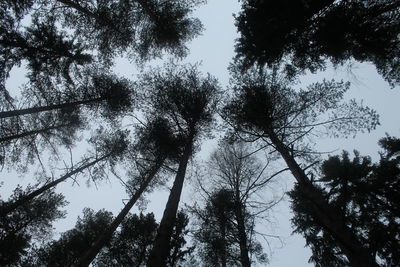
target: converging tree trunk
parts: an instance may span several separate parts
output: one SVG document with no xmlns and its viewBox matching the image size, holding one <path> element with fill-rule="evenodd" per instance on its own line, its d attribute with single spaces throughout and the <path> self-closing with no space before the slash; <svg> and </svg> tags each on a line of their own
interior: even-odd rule
<svg viewBox="0 0 400 267">
<path fill-rule="evenodd" d="M 3 207 L 0 210 L 0 217 L 6 216 L 9 213 L 13 211 L 18 208 L 18 207 L 26 204 L 30 202 L 31 200 L 40 195 L 47 190 L 51 189 L 72 176 L 83 171 L 99 162 L 104 160 L 112 154 L 110 153 L 109 153 L 95 160 L 83 165 L 80 167 L 72 171 L 49 183 L 30 193 L 11 203 L 5 203 Z"/>
<path fill-rule="evenodd" d="M 243 267 L 250 267 L 251 265 L 249 257 L 247 239 L 247 237 L 245 225 L 245 218 L 243 212 L 243 206 L 239 198 L 239 192 L 236 192 L 235 201 L 235 215 L 237 224 L 240 252 L 240 261 Z"/>
<path fill-rule="evenodd" d="M 3 142 L 11 141 L 17 139 L 26 137 L 40 134 L 47 133 L 52 130 L 56 130 L 61 128 L 70 126 L 74 125 L 74 123 L 70 123 L 68 124 L 63 124 L 52 126 L 51 126 L 36 130 L 22 132 L 22 133 L 12 135 L 1 137 L 0 138 L 0 143 Z"/>
<path fill-rule="evenodd" d="M 317 218 L 327 231 L 333 236 L 351 264 L 356 267 L 376 267 L 378 266 L 372 254 L 361 242 L 345 224 L 340 215 L 340 211 L 331 206 L 323 197 L 320 191 L 319 191 L 314 187 L 304 171 L 298 164 L 291 153 L 288 147 L 271 131 L 268 133 L 272 143 L 283 158 L 297 181 L 301 190 L 305 197 L 311 201 Z"/>
<path fill-rule="evenodd" d="M 189 134 L 189 135 L 180 160 L 178 169 L 173 186 L 170 193 L 157 233 L 153 248 L 151 251 L 147 267 L 155 267 L 166 266 L 166 261 L 168 256 L 169 250 L 169 245 L 176 217 L 185 176 L 187 165 L 192 152 L 192 148 L 194 139 L 194 134 L 193 129 Z"/>
<path fill-rule="evenodd" d="M 88 104 L 101 101 L 106 99 L 103 97 L 99 97 L 97 98 L 89 99 L 85 100 L 77 101 L 66 103 L 56 104 L 52 105 L 35 107 L 23 109 L 6 111 L 0 112 L 0 119 L 3 118 L 13 117 L 18 116 L 29 114 L 40 113 L 38 112 L 48 111 L 65 108 L 69 108 L 72 109 L 80 105 Z"/>
<path fill-rule="evenodd" d="M 81 267 L 88 266 L 93 261 L 96 256 L 100 251 L 109 241 L 117 228 L 119 226 L 136 202 L 147 188 L 149 184 L 162 166 L 164 159 L 159 159 L 155 164 L 148 174 L 139 188 L 124 207 L 118 215 L 113 221 L 107 229 L 96 239 L 90 248 L 83 253 L 78 261 L 77 266 Z"/>
</svg>

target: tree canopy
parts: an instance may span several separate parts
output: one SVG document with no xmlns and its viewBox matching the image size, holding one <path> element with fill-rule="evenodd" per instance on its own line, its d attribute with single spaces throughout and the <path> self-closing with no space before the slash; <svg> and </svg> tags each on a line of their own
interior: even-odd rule
<svg viewBox="0 0 400 267">
<path fill-rule="evenodd" d="M 243 0 L 242 9 L 236 19 L 236 25 L 240 34 L 236 47 L 237 57 L 243 60 L 244 65 L 248 66 L 254 63 L 272 65 L 283 61 L 290 75 L 305 70 L 315 71 L 325 69 L 327 61 L 337 64 L 342 64 L 351 59 L 361 62 L 370 62 L 374 64 L 380 74 L 393 86 L 398 85 L 400 80 L 398 59 L 400 43 L 398 33 L 400 16 L 398 0 L 376 1 L 353 0 L 349 1 L 315 0 L 276 1 L 268 0 Z"/>
<path fill-rule="evenodd" d="M 203 31 L 202 23 L 196 16 L 205 12 L 194 12 L 206 0 L 2 0 L 0 4 L 0 170 L 5 178 L 0 183 L 2 194 L 0 205 L 0 266 L 146 266 L 150 267 L 209 266 L 265 266 L 273 257 L 271 240 L 281 240 L 278 234 L 267 232 L 274 227 L 273 213 L 277 203 L 289 196 L 291 202 L 281 206 L 285 211 L 291 209 L 294 232 L 301 234 L 312 253 L 310 261 L 317 266 L 347 266 L 362 267 L 395 266 L 400 265 L 399 214 L 400 140 L 388 135 L 380 141 L 379 162 L 355 152 L 330 157 L 320 151 L 321 138 L 355 138 L 358 133 L 370 133 L 380 125 L 379 113 L 363 102 L 361 92 L 355 100 L 347 97 L 353 86 L 347 81 L 317 78 L 308 83 L 303 75 L 317 72 L 353 62 L 372 63 L 383 78 L 393 87 L 400 85 L 399 66 L 399 0 L 339 0 L 239 0 L 242 8 L 234 17 L 239 36 L 234 45 L 236 54 L 228 68 L 229 84 L 223 85 L 199 63 L 188 63 L 183 60 L 190 52 L 191 41 Z M 67 227 L 59 219 L 72 217 L 68 201 L 86 208 L 73 226 Z M 80 184 L 102 190 L 101 201 L 91 198 L 91 193 L 76 196 Z M 148 203 L 164 208 L 163 213 L 146 211 Z M 286 177 L 291 177 L 289 189 L 274 185 L 286 182 Z M 217 59 L 219 51 L 203 51 Z M 104 202 L 112 208 L 112 212 L 105 210 Z M 218 40 L 209 43 L 213 50 Z"/>
</svg>

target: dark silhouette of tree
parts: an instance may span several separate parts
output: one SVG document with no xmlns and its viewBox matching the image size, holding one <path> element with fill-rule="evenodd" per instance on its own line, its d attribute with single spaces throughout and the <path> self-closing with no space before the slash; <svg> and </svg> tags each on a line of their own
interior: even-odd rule
<svg viewBox="0 0 400 267">
<path fill-rule="evenodd" d="M 65 213 L 59 209 L 67 204 L 62 194 L 57 194 L 52 190 L 48 190 L 38 197 L 24 204 L 19 206 L 11 212 L 0 217 L 0 265 L 7 266 L 13 265 L 18 266 L 18 263 L 28 251 L 34 240 L 39 240 L 51 233 L 53 221 L 64 217 Z M 7 202 L 15 202 L 26 194 L 21 187 L 17 187 Z M 2 207 L 5 203 L 4 201 L 0 201 Z M 29 192 L 29 188 L 26 190 Z"/>
<path fill-rule="evenodd" d="M 86 125 L 84 124 L 85 120 L 77 111 L 61 109 L 53 112 L 46 112 L 42 114 L 37 114 L 24 118 L 11 118 L 1 122 L 0 151 L 0 163 L 9 167 L 25 171 L 29 165 L 33 163 L 36 158 L 41 163 L 41 152 L 45 150 L 50 150 L 54 155 L 58 155 L 58 148 L 63 147 L 70 148 L 79 137 L 79 130 L 84 129 Z"/>
<path fill-rule="evenodd" d="M 400 42 L 398 34 L 400 27 L 399 21 L 400 17 L 399 4 L 398 0 L 372 1 L 350 0 L 351 1 L 315 0 L 276 1 L 268 0 L 243 0 L 242 9 L 236 19 L 236 26 L 241 34 L 236 45 L 237 57 L 244 60 L 244 65 L 249 66 L 255 63 L 272 65 L 282 60 L 287 64 L 287 68 L 291 73 L 308 69 L 314 71 L 325 68 L 327 60 L 335 64 L 341 64 L 351 59 L 361 62 L 370 62 L 374 64 L 380 74 L 393 86 L 400 83 L 399 66 L 398 62 Z"/>
<path fill-rule="evenodd" d="M 326 81 L 314 84 L 306 90 L 295 91 L 281 81 L 277 75 L 268 76 L 262 69 L 258 69 L 239 76 L 233 72 L 232 86 L 235 93 L 233 99 L 226 106 L 224 110 L 224 117 L 241 139 L 249 141 L 260 141 L 264 147 L 271 147 L 281 155 L 297 182 L 303 196 L 311 201 L 316 218 L 325 229 L 331 233 L 337 244 L 353 266 L 378 266 L 371 251 L 364 244 L 364 240 L 359 238 L 353 230 L 346 226 L 340 214 L 340 210 L 328 203 L 321 192 L 312 184 L 310 176 L 306 172 L 307 166 L 302 166 L 300 162 L 312 151 L 309 146 L 310 131 L 319 129 L 334 136 L 348 136 L 360 130 L 371 130 L 378 124 L 378 117 L 374 111 L 366 107 L 359 105 L 354 101 L 347 103 L 341 101 L 349 85 Z"/>
<path fill-rule="evenodd" d="M 186 229 L 189 222 L 189 218 L 187 214 L 181 211 L 179 211 L 176 218 L 175 223 L 173 230 L 169 247 L 169 254 L 167 258 L 167 267 L 176 267 L 183 266 L 184 262 L 186 262 L 188 256 L 193 252 L 194 248 L 193 246 L 185 248 L 186 242 L 186 236 L 190 231 Z"/>
<path fill-rule="evenodd" d="M 115 55 L 125 52 L 131 57 L 138 59 L 148 59 L 155 56 L 160 56 L 164 50 L 182 56 L 186 54 L 185 42 L 190 40 L 200 33 L 202 26 L 199 20 L 190 17 L 192 10 L 204 1 L 199 0 L 181 1 L 170 0 L 166 1 L 155 0 L 147 1 L 138 0 L 132 1 L 80 1 L 72 0 L 28 1 L 2 1 L 0 8 L 0 49 L 1 53 L 0 64 L 2 70 L 0 76 L 1 89 L 3 96 L 7 98 L 7 92 L 4 87 L 4 83 L 7 78 L 12 67 L 20 64 L 22 60 L 27 60 L 32 83 L 43 73 L 55 77 L 60 77 L 71 81 L 71 72 L 79 71 L 80 66 L 93 62 L 98 53 L 110 62 Z M 21 26 L 21 20 L 28 15 L 31 17 L 31 24 L 25 27 Z M 64 29 L 69 29 L 69 33 L 57 29 L 57 24 L 61 24 Z"/>
<path fill-rule="evenodd" d="M 139 215 L 133 214 L 128 214 L 121 224 L 121 227 L 115 233 L 113 238 L 111 239 L 110 244 L 103 248 L 93 263 L 97 267 L 106 266 L 144 266 L 147 260 L 156 235 L 158 226 L 153 213 L 150 213 L 145 215 L 141 213 Z M 189 250 L 182 249 L 186 243 L 185 236 L 187 233 L 186 227 L 188 223 L 187 215 L 181 212 L 179 212 L 174 228 L 174 234 L 172 238 L 171 246 L 169 249 L 170 253 L 167 266 L 172 267 L 181 266 L 177 264 L 183 260 Z"/>
<path fill-rule="evenodd" d="M 4 202 L 0 207 L 0 216 L 5 216 L 9 213 L 14 211 L 20 206 L 26 205 L 35 198 L 70 178 L 74 177 L 78 174 L 89 170 L 98 164 L 98 168 L 106 168 L 101 164 L 104 161 L 108 161 L 112 166 L 123 157 L 123 154 L 127 148 L 126 133 L 120 132 L 110 134 L 99 131 L 98 136 L 93 136 L 91 142 L 96 143 L 95 151 L 96 151 L 92 157 L 87 157 L 76 166 L 72 166 L 66 173 L 59 178 L 48 182 L 44 185 L 36 189 L 30 187 L 24 194 L 20 194 L 19 198 L 15 199 L 11 202 Z M 96 179 L 100 179 L 100 175 L 96 175 Z M 99 157 L 96 153 L 102 153 Z"/>
<path fill-rule="evenodd" d="M 196 207 L 191 210 L 198 222 L 198 229 L 195 229 L 194 233 L 194 237 L 196 241 L 196 250 L 199 251 L 199 255 L 205 266 L 219 266 L 223 267 L 240 265 L 240 258 L 236 245 L 235 226 L 232 219 L 234 216 L 234 206 L 233 195 L 231 191 L 224 189 L 214 192 L 207 200 L 205 207 L 202 209 Z"/>
<path fill-rule="evenodd" d="M 109 226 L 112 222 L 112 214 L 104 210 L 96 212 L 86 208 L 83 212 L 83 218 L 79 218 L 74 228 L 68 231 L 64 232 L 58 240 L 49 242 L 39 248 L 34 248 L 30 254 L 24 258 L 21 262 L 24 266 L 77 266 L 79 263 L 79 257 L 102 233 L 104 228 Z M 129 214 L 125 217 L 117 231 L 114 232 L 93 263 L 93 266 L 143 266 L 147 260 L 157 232 L 158 225 L 152 213 L 145 215 L 139 214 Z M 168 258 L 168 262 L 174 263 L 168 267 L 176 267 L 178 262 L 183 261 L 188 251 L 183 248 L 185 244 L 186 227 L 188 222 L 187 216 L 180 212 L 174 227 L 174 237 L 169 248 L 170 254 Z"/>
<path fill-rule="evenodd" d="M 168 119 L 173 126 L 176 133 L 183 138 L 184 145 L 179 158 L 179 165 L 174 182 L 160 225 L 154 245 L 147 266 L 165 266 L 168 255 L 168 249 L 172 234 L 174 224 L 176 217 L 188 162 L 194 151 L 194 144 L 201 136 L 208 133 L 212 126 L 218 95 L 218 88 L 217 81 L 209 75 L 203 79 L 195 66 L 179 67 L 172 63 L 165 66 L 163 71 L 158 69 L 143 77 L 142 86 L 148 88 L 146 97 L 156 114 L 163 114 L 164 118 Z"/>
<path fill-rule="evenodd" d="M 321 164 L 321 178 L 313 182 L 315 187 L 319 189 L 327 202 L 338 209 L 345 224 L 364 240 L 364 244 L 380 261 L 380 266 L 396 266 L 400 264 L 400 249 L 398 239 L 400 232 L 398 203 L 399 199 L 399 183 L 398 178 L 400 173 L 399 162 L 400 158 L 398 154 L 400 142 L 399 138 L 387 137 L 379 141 L 385 149 L 378 163 L 372 163 L 370 157 L 362 157 L 356 151 L 352 160 L 347 152 L 343 152 L 341 156 L 332 156 Z M 303 235 L 306 239 L 307 245 L 311 247 L 313 254 L 310 260 L 318 266 L 350 266 L 349 262 L 340 250 L 330 232 L 326 231 L 320 224 L 310 206 L 310 200 L 304 197 L 298 186 L 290 192 L 294 214 L 292 222 L 295 227 L 295 231 Z"/>
<path fill-rule="evenodd" d="M 132 83 L 127 80 L 103 72 L 99 73 L 93 72 L 87 78 L 82 80 L 82 85 L 72 90 L 60 92 L 56 90 L 38 92 L 34 89 L 28 87 L 22 100 L 27 99 L 31 107 L 17 109 L 0 112 L 0 143 L 3 161 L 8 160 L 14 167 L 16 161 L 24 161 L 23 154 L 26 154 L 26 162 L 40 155 L 45 148 L 49 148 L 53 153 L 57 153 L 56 149 L 60 144 L 69 147 L 74 144 L 80 129 L 88 125 L 86 118 L 99 115 L 112 123 L 116 123 L 125 113 L 133 111 L 134 96 Z"/>
<path fill-rule="evenodd" d="M 119 225 L 121 224 L 133 206 L 143 194 L 150 186 L 163 165 L 170 160 L 174 160 L 179 153 L 182 146 L 179 139 L 174 136 L 167 121 L 161 118 L 157 117 L 152 121 L 150 121 L 148 125 L 138 131 L 138 144 L 134 150 L 139 153 L 144 157 L 146 162 L 144 164 L 140 163 L 138 165 L 138 173 L 129 183 L 128 192 L 131 194 L 130 199 L 118 215 L 85 252 L 79 257 L 78 266 L 85 266 L 89 265 L 100 251 L 109 241 Z"/>
<path fill-rule="evenodd" d="M 266 255 L 262 253 L 262 248 L 255 238 L 254 229 L 257 221 L 267 213 L 269 209 L 277 203 L 277 200 L 268 200 L 263 197 L 263 191 L 273 177 L 283 171 L 269 177 L 265 172 L 269 162 L 263 166 L 256 156 L 245 143 L 232 143 L 224 141 L 212 155 L 206 167 L 211 171 L 206 175 L 210 177 L 199 182 L 203 190 L 213 192 L 219 200 L 221 197 L 221 205 L 226 204 L 226 207 L 218 207 L 215 199 L 208 200 L 216 210 L 216 215 L 221 214 L 221 218 L 216 220 L 219 228 L 224 229 L 222 226 L 227 224 L 226 218 L 232 223 L 231 236 L 235 237 L 235 240 L 227 242 L 221 247 L 236 245 L 239 249 L 239 254 L 237 258 L 242 266 L 250 266 L 252 261 L 259 261 L 262 263 L 266 261 Z M 227 253 L 221 250 L 221 266 L 227 266 L 226 257 Z M 207 215 L 201 215 L 200 219 L 207 221 Z M 209 226 L 214 231 L 218 229 L 213 226 Z M 229 254 L 235 255 L 232 250 Z M 217 257 L 219 252 L 215 251 Z M 251 256 L 256 256 L 252 259 L 251 260 Z M 223 230 L 222 234 L 227 231 Z M 210 197 L 210 193 L 206 193 Z M 226 216 L 223 212 L 227 212 Z"/>
<path fill-rule="evenodd" d="M 155 0 L 146 1 L 142 0 L 128 1 L 91 1 L 81 2 L 73 0 L 56 0 L 57 6 L 54 10 L 63 17 L 65 24 L 75 30 L 77 35 L 87 41 L 91 46 L 96 48 L 104 55 L 108 56 L 117 53 L 126 52 L 137 55 L 141 58 L 160 56 L 163 50 L 174 53 L 181 56 L 185 54 L 186 50 L 184 43 L 190 40 L 200 32 L 202 28 L 201 23 L 196 19 L 189 17 L 193 8 L 203 2 L 198 0 L 182 1 L 173 1 L 169 0 L 165 1 Z"/>
<path fill-rule="evenodd" d="M 237 216 L 237 210 L 234 192 L 229 189 L 222 189 L 211 192 L 208 196 L 204 208 L 195 207 L 191 210 L 197 220 L 197 226 L 194 230 L 195 245 L 203 266 L 246 266 L 251 266 L 252 262 L 266 263 L 267 259 L 260 243 L 251 236 L 254 235 L 254 215 L 251 215 L 246 208 L 242 209 L 243 218 Z M 239 232 L 243 230 L 238 221 L 242 219 L 243 226 L 244 224 L 246 251 L 248 254 L 248 262 L 243 256 L 243 238 Z"/>
<path fill-rule="evenodd" d="M 111 241 L 109 246 L 104 247 L 94 261 L 94 266 L 143 266 L 147 259 L 155 237 L 158 225 L 154 217 L 153 212 L 145 215 L 141 213 L 139 215 L 133 214 L 128 214 L 121 224 L 120 230 L 116 231 L 114 237 Z"/>
<path fill-rule="evenodd" d="M 87 208 L 83 210 L 83 218 L 79 216 L 74 228 L 63 233 L 58 240 L 52 241 L 35 251 L 33 256 L 24 262 L 25 266 L 75 266 L 80 254 L 91 245 L 91 244 L 100 234 L 104 228 L 108 226 L 112 219 L 112 213 L 104 210 L 100 210 L 96 213 L 92 210 Z"/>
<path fill-rule="evenodd" d="M 82 85 L 69 91 L 68 94 L 64 91 L 63 93 L 55 91 L 43 92 L 38 93 L 36 88 L 29 88 L 24 91 L 25 98 L 34 98 L 32 99 L 20 99 L 24 102 L 28 102 L 32 107 L 25 107 L 14 110 L 5 110 L 0 112 L 0 119 L 8 118 L 37 113 L 62 109 L 69 110 L 78 110 L 82 106 L 87 106 L 93 110 L 102 109 L 104 114 L 111 113 L 115 116 L 119 113 L 132 110 L 133 100 L 132 84 L 128 80 L 119 78 L 114 75 L 103 73 L 89 73 L 87 80 L 81 81 Z"/>
</svg>

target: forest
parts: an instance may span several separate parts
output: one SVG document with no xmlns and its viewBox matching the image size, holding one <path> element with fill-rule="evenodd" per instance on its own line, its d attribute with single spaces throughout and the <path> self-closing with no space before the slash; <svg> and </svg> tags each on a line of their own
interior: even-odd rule
<svg viewBox="0 0 400 267">
<path fill-rule="evenodd" d="M 0 266 L 80 266 L 215 267 L 286 266 L 276 264 L 275 244 L 286 245 L 280 233 L 273 231 L 275 214 L 281 210 L 294 235 L 298 235 L 310 255 L 296 266 L 339 267 L 400 267 L 400 126 L 382 119 L 378 111 L 363 99 L 369 92 L 360 90 L 354 99 L 354 80 L 333 79 L 326 73 L 342 69 L 351 76 L 357 65 L 370 67 L 385 86 L 377 89 L 384 94 L 399 91 L 400 84 L 400 0 L 255 0 L 221 1 L 219 7 L 238 6 L 237 11 L 228 15 L 231 20 L 215 20 L 224 14 L 222 10 L 212 10 L 218 1 L 194 0 L 1 0 L 0 8 Z M 358 151 L 355 146 L 345 146 L 343 140 L 358 140 L 360 135 L 366 136 L 369 155 Z M 235 32 L 226 47 L 232 47 L 231 56 L 215 37 L 227 35 L 230 28 Z M 382 134 L 377 143 L 370 135 L 379 128 L 386 132 L 394 128 L 398 132 Z M 214 38 L 194 46 L 195 42 L 214 30 Z M 338 149 L 327 151 L 319 145 L 328 140 Z M 204 7 L 209 7 L 210 15 L 197 16 Z M 216 61 L 208 65 L 205 58 L 214 57 Z M 284 257 L 289 259 L 296 251 L 288 251 Z M 219 57 L 228 54 L 226 65 Z M 195 49 L 202 51 L 192 58 Z M 93 191 L 102 192 L 95 197 Z"/>
</svg>

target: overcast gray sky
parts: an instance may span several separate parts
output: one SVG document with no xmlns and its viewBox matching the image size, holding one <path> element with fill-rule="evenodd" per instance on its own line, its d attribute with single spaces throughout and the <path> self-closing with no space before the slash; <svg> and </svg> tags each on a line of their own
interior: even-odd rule
<svg viewBox="0 0 400 267">
<path fill-rule="evenodd" d="M 318 140 L 318 151 L 332 151 L 332 154 L 338 154 L 344 149 L 349 151 L 356 149 L 365 155 L 371 155 L 377 158 L 377 141 L 387 132 L 392 135 L 399 136 L 400 126 L 399 106 L 400 92 L 399 88 L 391 89 L 376 72 L 375 68 L 369 64 L 354 64 L 351 73 L 346 67 L 334 69 L 330 68 L 327 72 L 314 75 L 308 75 L 302 78 L 302 87 L 309 83 L 326 78 L 342 79 L 352 82 L 351 90 L 347 98 L 363 99 L 363 103 L 377 110 L 381 117 L 381 127 L 369 134 L 360 134 L 354 139 L 339 140 L 325 139 Z M 240 7 L 238 1 L 226 0 L 209 0 L 207 4 L 199 8 L 195 15 L 200 18 L 205 27 L 204 33 L 189 44 L 190 55 L 182 61 L 187 62 L 202 62 L 201 69 L 217 77 L 223 87 L 227 86 L 229 78 L 227 68 L 234 54 L 234 40 L 237 36 L 232 14 L 237 12 Z M 122 207 L 125 194 L 118 182 L 112 179 L 111 183 L 102 183 L 98 190 L 94 187 L 86 188 L 84 181 L 78 186 L 71 186 L 71 182 L 61 184 L 56 190 L 65 194 L 67 199 L 70 203 L 67 208 L 68 212 L 67 218 L 56 223 L 56 232 L 61 232 L 73 227 L 77 216 L 81 214 L 83 207 L 89 207 L 97 210 L 103 208 L 117 214 Z M 270 266 L 277 267 L 299 267 L 312 266 L 306 262 L 310 255 L 309 248 L 304 248 L 305 242 L 301 236 L 291 234 L 290 220 L 291 216 L 287 202 L 283 202 L 275 210 L 275 223 L 271 230 L 271 234 L 278 235 L 284 239 L 284 245 L 280 248 L 279 242 L 272 241 L 271 251 L 266 247 L 266 253 L 272 252 Z M 146 212 L 154 211 L 158 220 L 160 219 L 167 199 L 167 189 L 163 188 L 160 193 L 149 195 L 149 202 Z M 8 195 L 18 182 L 24 184 L 30 181 L 30 177 L 20 178 L 14 173 L 7 173 L 3 170 L 2 179 L 5 185 L 1 188 L 3 198 Z M 118 73 L 132 79 L 138 68 L 124 60 L 118 60 L 116 69 Z M 200 157 L 206 160 L 211 149 L 216 144 L 215 139 L 200 152 Z M 281 178 L 280 184 L 289 188 L 293 185 L 293 178 L 288 174 Z M 183 202 L 193 201 L 192 191 L 187 187 L 187 192 L 183 198 Z M 11 86 L 15 86 L 20 79 L 14 78 L 12 82 L 7 83 Z"/>
</svg>

